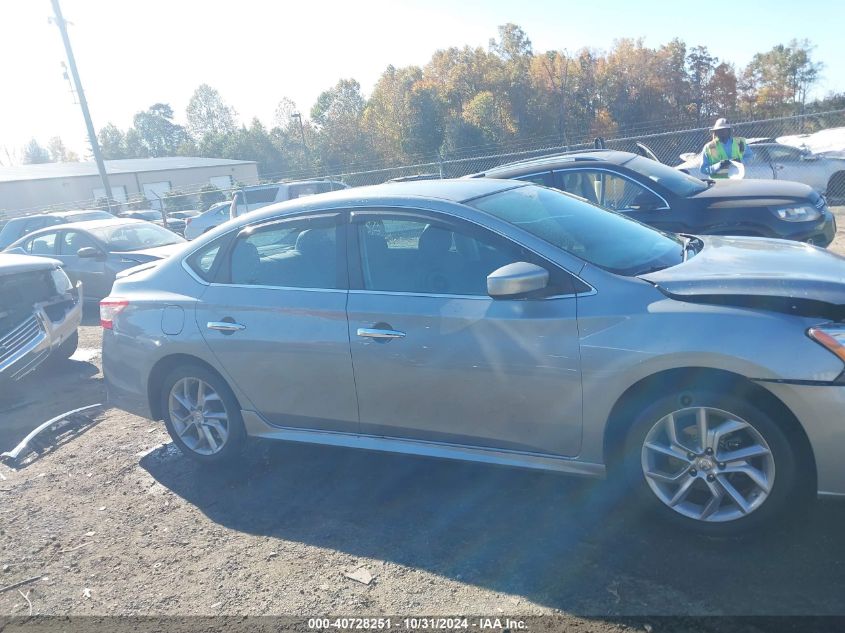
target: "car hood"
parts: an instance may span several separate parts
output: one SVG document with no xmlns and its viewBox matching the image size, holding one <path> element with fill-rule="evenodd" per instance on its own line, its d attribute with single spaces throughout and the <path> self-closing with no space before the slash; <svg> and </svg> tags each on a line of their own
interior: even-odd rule
<svg viewBox="0 0 845 633">
<path fill-rule="evenodd" d="M 11 253 L 0 253 L 0 275 L 5 275 L 36 271 L 41 270 L 48 270 L 57 268 L 61 266 L 61 262 L 57 260 L 45 257 L 27 255 Z"/>
<path fill-rule="evenodd" d="M 716 207 L 722 204 L 732 206 L 768 206 L 797 201 L 809 201 L 815 203 L 819 195 L 809 186 L 801 183 L 786 181 L 751 179 L 731 180 L 723 179 L 716 181 L 706 189 L 692 196 L 691 199 L 705 201 L 709 207 Z"/>
<path fill-rule="evenodd" d="M 676 300 L 760 308 L 804 316 L 815 316 L 839 320 L 845 317 L 845 258 L 821 248 L 797 242 L 764 238 L 701 236 L 704 245 L 699 253 L 678 265 L 640 276 Z"/>
<path fill-rule="evenodd" d="M 140 263 L 144 263 L 156 260 L 164 259 L 177 252 L 182 248 L 185 242 L 178 242 L 173 244 L 151 248 L 117 253 L 115 254 L 124 259 L 134 261 Z"/>
</svg>

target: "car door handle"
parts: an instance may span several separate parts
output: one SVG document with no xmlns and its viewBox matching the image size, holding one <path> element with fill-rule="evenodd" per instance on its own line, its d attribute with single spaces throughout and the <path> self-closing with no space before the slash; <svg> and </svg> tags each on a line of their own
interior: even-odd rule
<svg viewBox="0 0 845 633">
<path fill-rule="evenodd" d="M 396 330 L 388 329 L 366 328 L 357 328 L 357 335 L 361 337 L 379 339 L 387 339 L 404 338 L 406 333 Z"/>
<path fill-rule="evenodd" d="M 228 333 L 231 333 L 243 330 L 247 327 L 239 323 L 227 321 L 212 321 L 207 323 L 207 329 Z"/>
</svg>

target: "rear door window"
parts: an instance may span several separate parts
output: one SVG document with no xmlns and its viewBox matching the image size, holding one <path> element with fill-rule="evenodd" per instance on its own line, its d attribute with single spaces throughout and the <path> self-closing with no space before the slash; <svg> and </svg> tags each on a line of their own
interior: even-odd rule
<svg viewBox="0 0 845 633">
<path fill-rule="evenodd" d="M 245 230 L 238 236 L 231 251 L 229 269 L 229 279 L 231 284 L 294 288 L 337 289 L 346 288 L 345 246 L 338 238 L 339 229 L 336 217 L 321 216 L 314 218 L 298 218 Z"/>
<path fill-rule="evenodd" d="M 24 245 L 24 250 L 33 255 L 38 255 L 51 256 L 56 254 L 56 250 L 57 232 L 53 232 L 37 236 L 28 241 Z"/>
</svg>

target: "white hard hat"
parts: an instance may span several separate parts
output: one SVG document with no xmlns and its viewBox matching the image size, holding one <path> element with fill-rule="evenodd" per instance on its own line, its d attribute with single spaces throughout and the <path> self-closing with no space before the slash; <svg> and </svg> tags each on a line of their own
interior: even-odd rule
<svg viewBox="0 0 845 633">
<path fill-rule="evenodd" d="M 715 131 L 725 129 L 731 129 L 731 125 L 728 123 L 726 118 L 718 118 L 715 123 L 711 129 L 711 131 Z"/>
</svg>

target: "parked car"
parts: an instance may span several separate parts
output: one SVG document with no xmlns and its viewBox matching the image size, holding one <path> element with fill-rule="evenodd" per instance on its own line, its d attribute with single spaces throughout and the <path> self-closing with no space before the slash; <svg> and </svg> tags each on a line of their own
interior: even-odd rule
<svg viewBox="0 0 845 633">
<path fill-rule="evenodd" d="M 810 493 L 845 494 L 845 426 L 840 422 L 845 400 L 845 260 L 825 250 L 782 240 L 669 235 L 552 189 L 514 181 L 466 179 L 384 184 L 275 205 L 227 223 L 153 269 L 127 271 L 101 305 L 104 374 L 112 404 L 146 417 L 163 420 L 175 443 L 189 457 L 211 464 L 235 458 L 249 437 L 369 449 L 614 478 L 629 487 L 631 496 L 690 527 L 720 535 L 772 522 L 777 515 L 795 514 Z"/>
<path fill-rule="evenodd" d="M 753 152 L 751 159 L 745 162 L 745 178 L 786 180 L 799 182 L 807 185 L 826 196 L 833 203 L 845 203 L 845 155 L 823 154 L 812 153 L 808 150 L 780 143 L 772 139 L 756 139 L 748 144 Z M 681 154 L 683 162 L 676 168 L 694 176 L 700 177 L 701 153 Z"/>
<path fill-rule="evenodd" d="M 86 299 L 98 300 L 109 294 L 116 275 L 122 271 L 137 265 L 160 260 L 178 250 L 185 241 L 182 237 L 160 226 L 142 220 L 113 218 L 109 220 L 100 220 L 69 224 L 41 230 L 31 234 L 9 246 L 7 250 L 33 255 L 50 257 L 59 260 L 67 274 L 74 283 L 81 281 L 84 285 Z"/>
<path fill-rule="evenodd" d="M 81 321 L 82 312 L 81 287 L 74 287 L 60 267 L 60 262 L 53 259 L 12 254 L 0 253 L 0 383 L 17 380 L 31 372 L 49 358 L 67 359 L 75 352 L 78 344 L 77 329 Z"/>
<path fill-rule="evenodd" d="M 119 214 L 121 218 L 142 220 L 162 226 L 178 234 L 183 235 L 186 225 L 185 219 L 172 218 L 168 213 L 166 225 L 161 212 L 157 210 L 135 210 L 133 211 L 126 211 Z"/>
<path fill-rule="evenodd" d="M 239 190 L 245 198 L 245 202 L 238 205 L 238 215 L 264 207 L 275 203 L 337 190 L 349 188 L 347 184 L 338 181 L 326 180 L 310 180 L 308 181 L 297 181 L 264 185 L 258 185 L 245 187 Z"/>
<path fill-rule="evenodd" d="M 207 210 L 198 216 L 186 219 L 186 226 L 184 235 L 187 239 L 191 240 L 225 222 L 230 218 L 230 202 L 222 202 L 213 205 Z"/>
<path fill-rule="evenodd" d="M 111 213 L 95 210 L 77 210 L 71 211 L 56 212 L 45 214 L 32 215 L 9 219 L 0 230 L 0 251 L 25 235 L 39 229 L 64 223 L 100 219 L 109 219 L 114 217 Z"/>
<path fill-rule="evenodd" d="M 694 234 L 753 236 L 789 239 L 827 247 L 836 234 L 836 222 L 823 197 L 807 185 L 785 181 L 735 180 L 703 181 L 648 158 L 627 152 L 608 150 L 593 150 L 534 159 L 498 167 L 468 177 L 512 178 L 556 188 L 571 193 L 608 209 L 626 214 L 639 221 L 665 231 Z"/>
</svg>

